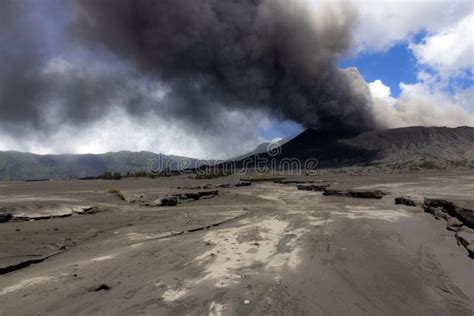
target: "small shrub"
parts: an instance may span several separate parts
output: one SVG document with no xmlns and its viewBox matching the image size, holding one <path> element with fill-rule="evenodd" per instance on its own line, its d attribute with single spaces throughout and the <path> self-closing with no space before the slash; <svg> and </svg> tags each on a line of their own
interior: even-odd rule
<svg viewBox="0 0 474 316">
<path fill-rule="evenodd" d="M 107 191 L 107 193 L 114 194 L 122 200 L 125 201 L 125 196 L 121 190 L 117 188 L 113 187 L 115 188 L 109 188 Z"/>
<path fill-rule="evenodd" d="M 427 169 L 443 169 L 433 161 L 427 160 L 424 161 L 422 161 L 419 165 L 420 168 Z"/>
</svg>

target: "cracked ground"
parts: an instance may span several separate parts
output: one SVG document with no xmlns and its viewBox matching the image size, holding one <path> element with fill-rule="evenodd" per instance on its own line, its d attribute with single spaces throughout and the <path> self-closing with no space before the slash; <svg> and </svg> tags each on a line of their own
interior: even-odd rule
<svg viewBox="0 0 474 316">
<path fill-rule="evenodd" d="M 236 176 L 207 180 L 193 180 L 183 176 L 152 180 L 136 179 L 117 181 L 58 181 L 35 183 L 0 183 L 0 203 L 19 209 L 27 205 L 33 220 L 0 222 L 0 315 L 127 314 L 192 315 L 472 315 L 474 308 L 474 260 L 467 256 L 466 249 L 456 243 L 453 232 L 446 230 L 445 223 L 436 220 L 420 208 L 394 204 L 394 196 L 434 197 L 451 199 L 472 205 L 474 194 L 474 173 L 446 172 L 354 176 L 338 175 L 288 177 L 305 181 L 328 181 L 332 186 L 356 189 L 378 189 L 389 193 L 380 200 L 325 196 L 321 192 L 299 191 L 294 184 L 281 184 L 270 181 L 255 182 L 251 186 L 233 187 L 240 179 Z M 218 196 L 194 201 L 184 201 L 176 206 L 158 207 L 133 201 L 135 197 L 169 195 L 186 191 L 185 186 L 204 185 L 214 188 L 223 183 L 232 185 L 220 189 Z M 75 214 L 49 219 L 34 219 L 33 213 L 40 213 L 52 205 L 95 206 L 99 211 L 93 214 Z M 111 187 L 117 187 L 124 193 L 125 201 L 106 191 Z"/>
</svg>

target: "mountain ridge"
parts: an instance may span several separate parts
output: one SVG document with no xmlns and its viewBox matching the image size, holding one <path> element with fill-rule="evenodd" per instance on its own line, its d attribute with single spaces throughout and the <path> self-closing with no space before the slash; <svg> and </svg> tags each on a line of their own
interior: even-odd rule
<svg viewBox="0 0 474 316">
<path fill-rule="evenodd" d="M 56 155 L 52 154 L 41 155 L 32 153 L 25 153 L 17 151 L 0 151 L 0 180 L 22 180 L 45 179 L 63 179 L 89 177 L 93 177 L 98 176 L 106 171 L 119 172 L 123 174 L 128 172 L 147 171 L 151 165 L 156 170 L 176 170 L 179 164 L 185 163 L 186 168 L 194 168 L 198 160 L 196 159 L 172 155 L 158 154 L 146 151 L 135 152 L 129 151 L 109 152 L 101 154 L 60 154 Z"/>
<path fill-rule="evenodd" d="M 449 166 L 458 167 L 474 167 L 474 127 L 463 126 L 454 128 L 444 127 L 433 127 L 414 126 L 408 127 L 354 133 L 350 131 L 328 131 L 307 129 L 280 147 L 281 153 L 277 156 L 265 153 L 246 158 L 248 166 L 248 160 L 271 159 L 278 161 L 293 159 L 303 161 L 310 158 L 319 160 L 319 168 L 344 167 L 356 165 L 363 166 L 381 164 L 399 169 L 407 169 L 428 168 L 441 169 Z M 245 164 L 245 160 L 233 161 L 238 169 Z"/>
<path fill-rule="evenodd" d="M 231 165 L 236 168 L 253 166 L 243 162 L 260 158 L 281 161 L 286 158 L 301 161 L 311 158 L 318 160 L 318 168 L 335 168 L 340 167 L 382 165 L 395 169 L 441 169 L 451 167 L 463 167 L 474 168 L 474 127 L 463 126 L 454 128 L 414 126 L 410 127 L 354 133 L 349 131 L 327 131 L 307 129 L 292 139 L 280 144 L 278 156 L 265 152 L 248 156 L 244 153 L 245 158 L 230 160 L 217 166 Z M 173 155 L 158 154 L 147 151 L 122 151 L 99 154 L 78 154 L 42 155 L 12 151 L 0 151 L 0 180 L 66 179 L 98 176 L 106 171 L 126 173 L 148 170 L 151 162 L 155 170 L 193 169 L 202 164 L 202 160 Z M 269 146 L 261 143 L 256 150 Z M 210 166 L 215 163 L 211 159 Z"/>
</svg>

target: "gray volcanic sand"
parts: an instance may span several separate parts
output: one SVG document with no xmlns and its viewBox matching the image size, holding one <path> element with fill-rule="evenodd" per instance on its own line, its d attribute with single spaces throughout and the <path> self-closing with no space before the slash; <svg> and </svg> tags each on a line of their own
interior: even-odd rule
<svg viewBox="0 0 474 316">
<path fill-rule="evenodd" d="M 220 188 L 217 197 L 179 204 L 174 207 L 147 207 L 137 203 L 129 203 L 106 191 L 111 187 L 118 187 L 128 198 L 143 195 L 157 196 L 194 191 L 176 187 L 239 182 L 238 176 L 209 180 L 195 180 L 182 176 L 152 180 L 136 179 L 117 181 L 61 181 L 30 183 L 0 183 L 0 206 L 7 205 L 23 212 L 45 212 L 53 206 L 97 206 L 99 213 L 31 221 L 0 223 L 0 268 L 15 266 L 34 258 L 45 259 L 0 275 L 0 315 L 132 314 L 179 315 L 406 315 L 472 315 L 474 308 L 474 260 L 469 258 L 464 247 L 457 245 L 453 232 L 446 230 L 446 223 L 435 219 L 418 207 L 394 205 L 393 197 L 403 194 L 421 198 L 426 197 L 447 198 L 472 206 L 474 201 L 474 171 L 440 171 L 404 174 L 385 174 L 358 176 L 337 175 L 289 177 L 301 180 L 329 180 L 335 188 L 377 189 L 391 192 L 380 200 L 325 196 L 320 192 L 298 191 L 294 185 L 259 182 L 247 187 Z"/>
</svg>

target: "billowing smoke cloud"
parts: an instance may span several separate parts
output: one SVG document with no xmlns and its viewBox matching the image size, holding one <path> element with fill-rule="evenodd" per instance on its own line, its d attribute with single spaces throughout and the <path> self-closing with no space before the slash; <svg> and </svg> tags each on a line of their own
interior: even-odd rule
<svg viewBox="0 0 474 316">
<path fill-rule="evenodd" d="M 147 0 L 76 0 L 74 8 L 75 15 L 72 30 L 97 48 L 104 47 L 135 68 L 139 75 L 162 83 L 163 96 L 153 108 L 160 114 L 167 115 L 199 125 L 211 124 L 216 112 L 222 109 L 251 109 L 298 122 L 307 127 L 330 129 L 368 130 L 376 127 L 366 98 L 353 89 L 345 73 L 336 67 L 336 61 L 350 45 L 351 29 L 356 17 L 353 9 L 349 5 L 323 6 L 316 8 L 310 1 L 258 0 L 227 1 L 219 0 L 163 0 L 159 1 Z M 130 108 L 142 106 L 138 102 Z"/>
<path fill-rule="evenodd" d="M 106 110 L 103 106 L 119 95 L 120 91 L 119 87 L 124 86 L 126 82 L 120 75 L 121 70 L 117 69 L 109 70 L 98 67 L 78 68 L 63 60 L 51 58 L 60 51 L 65 50 L 67 44 L 63 42 L 58 42 L 52 29 L 47 29 L 58 25 L 48 25 L 47 16 L 42 14 L 42 10 L 47 10 L 51 7 L 61 7 L 61 1 L 49 0 L 40 3 L 32 0 L 17 1 L 13 0 L 5 0 L 0 2 L 0 126 L 4 132 L 11 133 L 19 136 L 30 133 L 31 131 L 48 133 L 57 129 L 59 124 L 67 123 L 80 124 L 100 117 Z M 129 99 L 134 97 L 134 90 L 130 89 Z"/>
<path fill-rule="evenodd" d="M 32 0 L 5 0 L 0 2 L 0 127 L 2 131 L 20 137 L 34 132 L 47 135 L 64 126 L 88 124 L 109 115 L 111 109 L 120 106 L 132 115 L 139 116 L 152 112 L 163 119 L 184 123 L 188 129 L 216 135 L 225 125 L 229 113 L 251 111 L 284 120 L 291 120 L 308 127 L 326 129 L 347 129 L 361 131 L 376 128 L 367 96 L 354 88 L 345 72 L 337 68 L 336 62 L 351 44 L 351 29 L 357 16 L 349 5 L 319 5 L 303 0 L 199 0 L 74 0 L 70 2 L 47 0 L 40 3 Z M 64 25 L 56 23 L 63 19 Z"/>
</svg>

